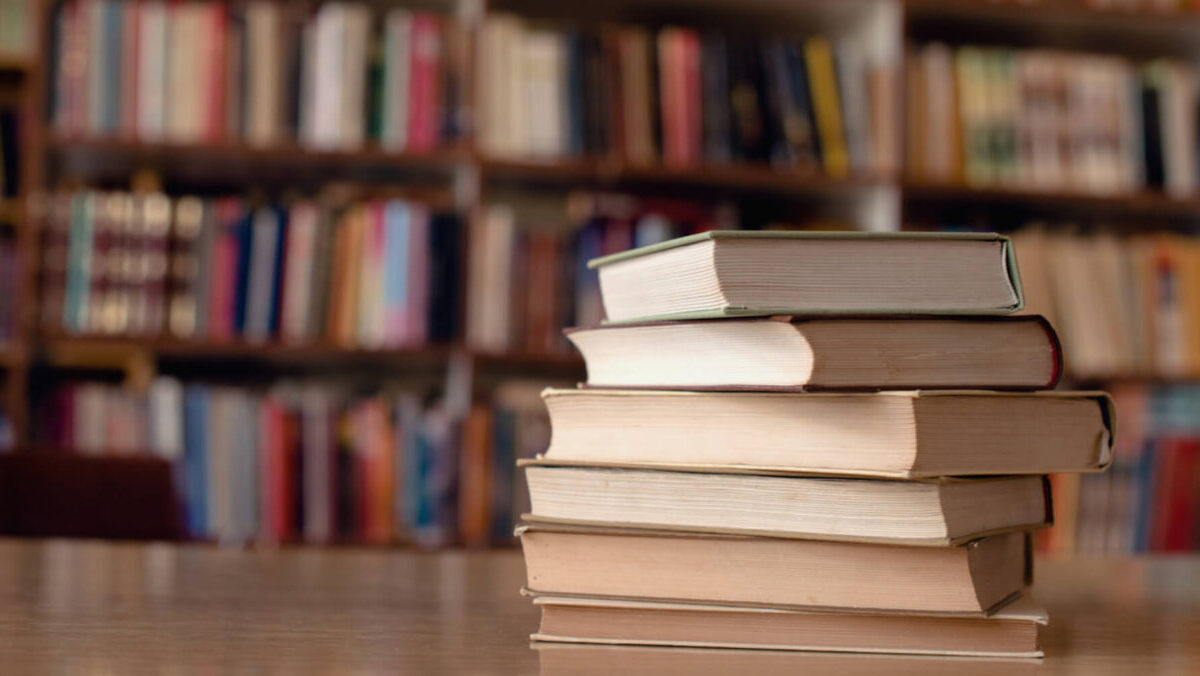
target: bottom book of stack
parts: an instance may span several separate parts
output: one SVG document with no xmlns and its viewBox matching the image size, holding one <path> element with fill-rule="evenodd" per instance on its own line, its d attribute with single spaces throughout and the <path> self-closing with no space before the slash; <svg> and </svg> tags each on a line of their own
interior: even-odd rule
<svg viewBox="0 0 1200 676">
<path fill-rule="evenodd" d="M 1019 598 L 989 617 L 963 615 L 923 616 L 814 611 L 789 608 L 705 605 L 613 599 L 565 597 L 545 595 L 533 599 L 542 612 L 541 626 L 532 639 L 555 642 L 843 652 L 858 652 L 997 657 L 1042 657 L 1038 634 L 1047 621 L 1046 612 L 1029 597 Z"/>
<path fill-rule="evenodd" d="M 946 547 L 874 541 L 826 540 L 710 532 L 704 533 L 575 524 L 539 520 L 535 515 L 519 531 L 526 560 L 528 593 L 542 612 L 542 624 L 534 639 L 551 642 L 1004 657 L 1041 657 L 1039 635 L 1047 614 L 1025 593 L 1031 577 L 1030 537 L 1018 530 L 988 535 Z"/>
</svg>

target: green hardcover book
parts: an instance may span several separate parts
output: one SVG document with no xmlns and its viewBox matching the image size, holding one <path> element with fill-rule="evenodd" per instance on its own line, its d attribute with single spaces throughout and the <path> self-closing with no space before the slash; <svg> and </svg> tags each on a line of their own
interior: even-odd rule
<svg viewBox="0 0 1200 676">
<path fill-rule="evenodd" d="M 618 322 L 746 316 L 844 314 L 1007 314 L 1023 308 L 1023 299 L 1015 257 L 1008 237 L 989 233 L 884 233 L 763 231 L 710 231 L 591 260 L 588 267 L 597 269 L 608 322 Z"/>
</svg>

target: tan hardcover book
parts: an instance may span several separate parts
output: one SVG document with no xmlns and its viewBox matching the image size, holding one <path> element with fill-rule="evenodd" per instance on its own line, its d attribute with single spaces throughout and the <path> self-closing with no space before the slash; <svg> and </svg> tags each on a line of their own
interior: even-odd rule
<svg viewBox="0 0 1200 676">
<path fill-rule="evenodd" d="M 1022 394 L 978 391 L 902 391 L 875 393 L 835 393 L 701 392 L 586 389 L 548 389 L 543 394 L 552 421 L 552 440 L 544 457 L 558 463 L 584 462 L 647 466 L 684 465 L 708 469 L 775 470 L 906 478 L 919 477 L 1097 471 L 1110 464 L 1114 412 L 1107 394 L 1094 392 L 1043 392 Z"/>
<path fill-rule="evenodd" d="M 738 676 L 749 674 L 757 676 L 793 676 L 797 674 L 836 674 L 840 676 L 875 676 L 882 673 L 897 676 L 960 676 L 966 672 L 976 676 L 1013 676 L 1043 673 L 1041 660 L 1021 657 L 981 657 L 819 652 L 788 652 L 776 650 L 743 650 L 676 647 L 579 644 L 536 641 L 531 644 L 538 654 L 541 676 L 598 676 L 685 675 L 700 674 Z"/>
<path fill-rule="evenodd" d="M 628 469 L 606 467 L 556 466 L 533 459 L 519 462 L 524 467 L 532 503 L 530 519 L 534 521 L 652 529 L 830 539 L 866 540 L 932 546 L 959 544 L 993 533 L 1041 527 L 1052 523 L 1049 485 L 1043 476 L 1005 477 L 967 480 L 901 481 L 855 478 L 807 477 Z"/>
<path fill-rule="evenodd" d="M 987 615 L 1018 596 L 1029 578 L 1031 561 L 1027 534 L 1015 532 L 983 538 L 958 547 L 916 547 L 894 544 L 624 530 L 558 525 L 526 525 L 518 529 L 525 557 L 528 589 L 537 594 L 791 608 L 829 608 L 873 612 Z"/>
<path fill-rule="evenodd" d="M 936 616 L 906 616 L 819 612 L 789 609 L 660 603 L 624 600 L 539 596 L 533 602 L 542 612 L 540 628 L 530 638 L 540 641 L 588 644 L 646 645 L 740 649 L 919 654 L 988 657 L 1041 657 L 1040 631 L 1047 622 L 1047 612 L 1027 595 L 1017 599 L 990 617 Z"/>
<path fill-rule="evenodd" d="M 1019 278 L 1007 238 L 996 234 L 757 231 L 709 231 L 596 259 L 588 262 L 598 273 L 607 320 L 617 322 L 761 315 L 855 313 L 888 314 L 1003 314 L 1023 307 Z"/>
<path fill-rule="evenodd" d="M 1054 329 L 1041 317 L 838 317 L 781 317 L 766 319 L 736 319 L 611 325 L 567 330 L 566 335 L 586 359 L 589 386 L 664 389 L 780 389 L 789 390 L 945 388 L 1052 389 L 1060 373 L 1061 355 Z"/>
</svg>

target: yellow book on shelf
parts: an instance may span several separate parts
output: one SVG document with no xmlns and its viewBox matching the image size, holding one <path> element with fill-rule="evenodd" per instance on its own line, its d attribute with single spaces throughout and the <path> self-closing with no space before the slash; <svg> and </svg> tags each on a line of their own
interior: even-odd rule
<svg viewBox="0 0 1200 676">
<path fill-rule="evenodd" d="M 849 162 L 831 46 L 825 37 L 814 37 L 806 41 L 804 49 L 817 127 L 821 145 L 823 163 L 826 173 L 834 177 L 846 177 L 849 171 Z"/>
</svg>

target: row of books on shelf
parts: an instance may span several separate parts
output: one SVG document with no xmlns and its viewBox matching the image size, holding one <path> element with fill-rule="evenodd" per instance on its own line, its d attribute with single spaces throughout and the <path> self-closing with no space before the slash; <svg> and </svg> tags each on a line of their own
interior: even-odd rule
<svg viewBox="0 0 1200 676">
<path fill-rule="evenodd" d="M 1173 196 L 1192 197 L 1200 187 L 1197 169 L 1197 128 L 1200 109 L 1195 68 L 1186 63 L 1162 59 L 1144 63 L 1117 56 L 1060 52 L 1043 49 L 1019 49 L 967 46 L 952 47 L 935 42 L 921 47 L 907 58 L 907 170 L 917 180 L 964 183 L 971 186 L 1109 193 L 1161 188 Z"/>
<path fill-rule="evenodd" d="M 566 208 L 547 213 L 520 202 L 492 205 L 470 227 L 471 256 L 467 285 L 467 344 L 489 351 L 568 352 L 568 345 L 562 336 L 563 327 L 597 325 L 604 317 L 597 274 L 586 263 L 596 257 L 720 227 L 730 229 L 738 227 L 738 215 L 730 205 L 711 205 L 682 200 L 638 198 L 619 194 L 577 192 L 568 197 Z"/>
<path fill-rule="evenodd" d="M 458 23 L 441 15 L 393 8 L 380 15 L 363 3 L 325 2 L 314 12 L 300 4 L 261 0 L 246 2 L 167 2 L 160 0 L 71 0 L 60 5 L 55 16 L 52 55 L 53 123 L 62 133 L 125 137 L 145 141 L 199 142 L 240 141 L 263 146 L 295 141 L 322 151 L 355 149 L 371 143 L 392 151 L 428 151 L 458 138 L 464 131 L 461 115 L 468 44 Z"/>
<path fill-rule="evenodd" d="M 679 27 L 655 29 L 627 26 L 592 30 L 558 27 L 501 14 L 486 17 L 479 40 L 477 73 L 481 147 L 490 154 L 503 157 L 618 156 L 635 165 L 660 163 L 678 168 L 733 161 L 822 170 L 833 176 L 893 170 L 897 161 L 896 94 L 890 65 L 873 61 L 859 42 L 825 37 L 752 39 Z"/>
<path fill-rule="evenodd" d="M 48 329 L 78 334 L 169 336 L 186 339 L 269 341 L 375 348 L 419 346 L 432 341 L 448 341 L 456 335 L 461 228 L 456 216 L 442 215 L 421 204 L 397 198 L 354 201 L 295 200 L 287 204 L 254 202 L 235 197 L 208 199 L 189 197 L 172 199 L 162 194 L 84 191 L 53 196 L 43 234 L 42 325 Z"/>
<path fill-rule="evenodd" d="M 1074 234 L 1036 226 L 1017 233 L 1013 238 L 1026 286 L 1027 311 L 1049 316 L 1058 328 L 1068 355 L 1067 373 L 1079 378 L 1101 380 L 1113 377 L 1140 377 L 1185 378 L 1200 375 L 1200 239 L 1171 233 L 1126 236 L 1108 233 Z"/>
<path fill-rule="evenodd" d="M 1200 416 L 1200 388 L 1195 384 L 1160 386 L 1134 384 L 1113 387 L 1113 395 L 1120 413 L 1112 471 L 1103 475 L 1057 475 L 1051 478 L 1056 517 L 1056 527 L 1041 534 L 1044 551 L 1049 553 L 1116 554 L 1174 551 L 1194 551 L 1200 548 Z"/>
<path fill-rule="evenodd" d="M 544 448 L 549 432 L 537 393 L 541 386 L 515 381 L 498 386 L 490 401 L 474 405 L 465 416 L 455 415 L 435 392 L 390 391 L 361 394 L 334 385 L 299 382 L 258 389 L 188 383 L 160 375 L 144 394 L 104 383 L 65 384 L 51 394 L 38 416 L 41 443 L 93 455 L 153 454 L 174 463 L 187 531 L 194 537 L 229 542 L 351 542 L 377 544 L 409 542 L 432 547 L 456 544 L 479 546 L 511 541 L 515 518 L 528 509 L 524 489 L 516 490 L 515 460 Z"/>
</svg>

